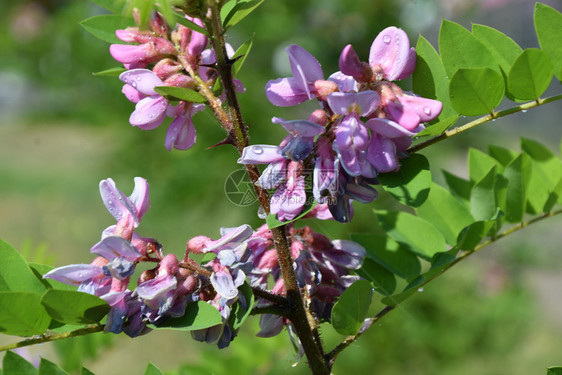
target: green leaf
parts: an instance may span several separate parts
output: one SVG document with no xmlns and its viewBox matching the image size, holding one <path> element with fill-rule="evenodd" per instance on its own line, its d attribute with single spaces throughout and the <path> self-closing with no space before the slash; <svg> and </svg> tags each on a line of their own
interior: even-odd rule
<svg viewBox="0 0 562 375">
<path fill-rule="evenodd" d="M 427 128 L 416 134 L 415 137 L 430 136 L 434 136 L 439 135 L 445 131 L 451 126 L 456 123 L 459 117 L 459 114 L 454 115 L 427 127 Z"/>
<path fill-rule="evenodd" d="M 121 13 L 124 7 L 126 0 L 90 0 L 94 3 L 114 13 Z"/>
<path fill-rule="evenodd" d="M 237 50 L 233 56 L 232 59 L 238 58 L 233 65 L 232 70 L 235 77 L 239 71 L 244 63 L 251 49 L 253 44 L 253 39 L 256 33 L 246 40 Z"/>
<path fill-rule="evenodd" d="M 191 89 L 173 86 L 158 86 L 154 88 L 157 93 L 165 97 L 169 100 L 181 100 L 189 102 L 202 103 L 206 102 L 205 97 L 196 91 Z"/>
<path fill-rule="evenodd" d="M 80 375 L 95 375 L 95 374 L 86 368 L 84 367 L 82 367 L 80 373 Z"/>
<path fill-rule="evenodd" d="M 119 29 L 124 29 L 130 26 L 135 26 L 134 20 L 130 17 L 123 17 L 125 16 L 110 14 L 112 15 L 99 15 L 84 20 L 80 22 L 80 25 L 90 33 L 97 38 L 110 43 L 125 44 L 125 43 L 116 37 L 115 31 Z"/>
<path fill-rule="evenodd" d="M 506 206 L 504 211 L 506 220 L 510 222 L 518 222 L 522 221 L 526 205 L 526 194 L 527 196 L 526 186 L 528 182 L 530 170 L 530 158 L 523 152 L 519 157 L 512 161 L 505 170 L 504 175 L 507 180 L 506 202 Z"/>
<path fill-rule="evenodd" d="M 500 74 L 500 69 L 496 61 L 490 51 L 475 37 L 470 32 L 460 25 L 448 20 L 443 20 L 441 26 L 439 34 L 439 49 L 444 66 L 450 80 L 457 70 L 463 68 L 488 68 Z"/>
<path fill-rule="evenodd" d="M 367 256 L 375 261 L 389 271 L 404 279 L 408 279 L 418 275 L 421 271 L 421 265 L 419 259 L 412 253 L 390 238 L 372 234 L 357 234 L 351 235 L 351 239 L 364 247 L 367 252 Z"/>
<path fill-rule="evenodd" d="M 225 18 L 223 23 L 225 31 L 239 22 L 255 10 L 258 6 L 262 4 L 264 0 L 250 0 L 248 1 L 241 1 L 236 4 L 228 14 Z"/>
<path fill-rule="evenodd" d="M 357 333 L 363 324 L 372 300 L 372 288 L 369 282 L 365 280 L 358 280 L 351 285 L 339 298 L 332 310 L 331 317 L 332 325 L 337 332 L 343 335 L 353 335 Z"/>
<path fill-rule="evenodd" d="M 556 366 L 552 367 L 548 367 L 547 370 L 547 375 L 562 375 L 562 367 Z"/>
<path fill-rule="evenodd" d="M 45 359 L 46 358 L 41 358 L 39 366 L 39 375 L 64 375 L 68 374 L 64 371 L 58 366 L 52 362 Z"/>
<path fill-rule="evenodd" d="M 384 296 L 389 296 L 396 290 L 396 279 L 393 273 L 389 271 L 374 260 L 368 257 L 365 257 L 361 268 L 356 271 L 357 274 L 370 282 L 376 291 Z"/>
<path fill-rule="evenodd" d="M 184 331 L 198 330 L 211 327 L 222 323 L 222 317 L 217 309 L 204 301 L 198 301 L 187 304 L 185 313 L 182 317 L 166 319 L 162 324 L 155 326 L 149 323 L 149 327 L 153 329 L 170 329 Z"/>
<path fill-rule="evenodd" d="M 146 367 L 144 375 L 161 375 L 163 374 L 160 369 L 153 364 L 152 363 L 148 363 L 147 367 Z"/>
<path fill-rule="evenodd" d="M 70 324 L 90 324 L 99 322 L 108 313 L 110 306 L 103 300 L 96 296 L 81 292 L 75 291 L 50 289 L 42 297 L 41 302 L 51 317 L 60 322 Z"/>
<path fill-rule="evenodd" d="M 381 211 L 376 211 L 381 226 L 391 238 L 400 243 L 411 251 L 427 259 L 431 259 L 435 254 L 446 250 L 446 240 L 436 227 L 429 222 L 421 218 L 405 212 Z"/>
<path fill-rule="evenodd" d="M 466 202 L 470 201 L 470 194 L 473 186 L 472 182 L 459 177 L 452 174 L 444 170 L 442 170 L 443 175 L 451 193 L 456 197 Z"/>
<path fill-rule="evenodd" d="M 497 146 L 491 145 L 489 147 L 489 155 L 495 159 L 504 167 L 505 167 L 515 159 L 518 155 L 517 153 L 509 149 Z"/>
<path fill-rule="evenodd" d="M 537 100 L 546 90 L 552 81 L 553 69 L 551 61 L 546 53 L 538 49 L 525 49 L 517 59 L 509 72 L 507 82 L 507 89 L 510 95 L 517 101 Z"/>
<path fill-rule="evenodd" d="M 112 68 L 97 72 L 93 73 L 94 76 L 118 76 L 122 73 L 126 71 L 126 69 L 122 67 L 116 67 Z"/>
<path fill-rule="evenodd" d="M 479 181 L 488 174 L 491 168 L 496 167 L 497 169 L 497 164 L 496 160 L 488 155 L 477 149 L 471 148 L 470 147 L 468 155 L 468 163 L 470 180 L 474 183 Z"/>
<path fill-rule="evenodd" d="M 191 21 L 187 19 L 186 19 L 184 15 L 176 12 L 175 16 L 175 20 L 177 23 L 182 25 L 192 30 L 200 33 L 204 35 L 209 36 L 209 34 L 207 30 Z"/>
<path fill-rule="evenodd" d="M 408 158 L 401 161 L 401 165 L 399 171 L 391 173 L 384 173 L 377 176 L 384 189 L 400 202 L 413 207 L 418 207 L 425 201 L 429 193 L 429 188 L 431 184 L 431 174 L 429 168 L 429 163 L 425 156 L 418 154 L 411 154 Z"/>
<path fill-rule="evenodd" d="M 31 336 L 44 333 L 49 326 L 51 319 L 40 303 L 41 296 L 39 294 L 26 292 L 0 292 L 0 332 L 6 334 L 21 336 Z"/>
<path fill-rule="evenodd" d="M 0 291 L 31 292 L 42 294 L 46 289 L 44 285 L 37 279 L 21 255 L 11 245 L 0 239 L 0 258 L 2 262 L 2 266 L 0 268 Z"/>
<path fill-rule="evenodd" d="M 538 142 L 529 139 L 521 138 L 521 149 L 532 158 L 531 163 L 531 175 L 528 190 L 533 193 L 528 195 L 528 212 L 535 214 L 550 211 L 562 192 L 559 187 L 559 183 L 562 177 L 562 161 L 551 151 L 546 147 Z"/>
<path fill-rule="evenodd" d="M 425 281 L 425 277 L 420 275 L 410 282 L 402 292 L 398 294 L 392 296 L 386 297 L 381 300 L 382 303 L 389 306 L 395 306 L 407 299 L 413 294 L 421 290 L 419 288 Z"/>
<path fill-rule="evenodd" d="M 504 80 L 500 73 L 489 68 L 463 68 L 456 71 L 452 77 L 450 84 L 450 93 L 451 103 L 454 109 L 462 115 L 469 116 L 476 116 L 494 112 L 492 111 L 500 104 L 503 98 L 505 89 Z"/>
<path fill-rule="evenodd" d="M 493 226 L 496 221 L 478 221 L 471 224 L 467 227 L 459 234 L 458 239 L 457 247 L 462 250 L 474 250 L 474 249 L 488 233 Z"/>
<path fill-rule="evenodd" d="M 4 357 L 3 362 L 3 375 L 35 375 L 38 373 L 36 368 L 22 357 L 19 355 L 11 351 L 7 351 Z"/>
<path fill-rule="evenodd" d="M 253 292 L 250 286 L 245 282 L 242 286 L 238 288 L 239 292 L 239 299 L 231 308 L 231 314 L 229 320 L 229 322 L 233 330 L 235 330 L 242 326 L 244 322 L 250 314 L 255 302 Z M 244 299 L 244 304 L 240 299 L 240 293 Z"/>
<path fill-rule="evenodd" d="M 438 117 L 441 123 L 444 119 L 448 120 L 457 114 L 452 107 L 449 98 L 449 82 L 441 59 L 431 44 L 424 37 L 420 35 L 415 49 L 417 56 L 416 68 L 413 74 L 412 79 L 413 91 L 423 97 L 438 100 L 442 102 L 443 106 L 441 113 Z"/>
<path fill-rule="evenodd" d="M 534 24 L 538 40 L 542 50 L 548 54 L 554 67 L 554 71 L 559 80 L 562 81 L 562 33 L 559 32 L 562 30 L 562 14 L 555 9 L 544 4 L 536 3 L 534 13 Z"/>
<path fill-rule="evenodd" d="M 476 24 L 472 24 L 472 32 L 475 37 L 486 46 L 493 56 L 495 60 L 499 65 L 506 77 L 517 57 L 521 54 L 522 50 L 517 43 L 503 33 L 493 28 L 484 25 Z"/>
<path fill-rule="evenodd" d="M 489 220 L 496 214 L 496 201 L 494 189 L 496 178 L 496 168 L 494 165 L 482 179 L 475 184 L 471 192 L 470 202 L 471 214 L 475 220 Z"/>
<path fill-rule="evenodd" d="M 419 207 L 416 210 L 417 215 L 421 218 L 433 224 L 442 234 L 450 245 L 455 245 L 457 242 L 458 234 L 467 226 L 474 222 L 469 210 L 466 206 L 454 197 L 445 189 L 434 183 L 432 183 L 428 199 Z"/>
</svg>

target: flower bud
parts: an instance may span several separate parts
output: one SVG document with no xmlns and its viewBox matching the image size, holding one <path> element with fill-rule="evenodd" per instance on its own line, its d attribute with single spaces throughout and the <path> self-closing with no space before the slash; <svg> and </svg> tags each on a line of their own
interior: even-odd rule
<svg viewBox="0 0 562 375">
<path fill-rule="evenodd" d="M 208 241 L 212 241 L 212 239 L 206 236 L 197 236 L 190 239 L 187 244 L 187 251 L 193 253 L 204 253 L 203 249 L 205 249 L 205 246 Z"/>
<path fill-rule="evenodd" d="M 159 268 L 158 271 L 158 276 L 166 275 L 175 275 L 178 269 L 179 263 L 177 257 L 173 254 L 167 254 L 160 262 Z"/>
<path fill-rule="evenodd" d="M 319 109 L 314 111 L 313 111 L 311 115 L 309 116 L 308 121 L 318 124 L 318 125 L 325 126 L 328 120 L 328 116 L 324 110 Z"/>
<path fill-rule="evenodd" d="M 169 28 L 166 22 L 160 13 L 154 11 L 151 15 L 150 24 L 149 22 L 150 27 L 155 34 L 159 36 L 166 37 L 169 31 Z"/>
<path fill-rule="evenodd" d="M 191 275 L 178 284 L 176 291 L 177 295 L 186 295 L 194 292 L 197 288 L 198 284 L 197 279 L 193 276 Z"/>
<path fill-rule="evenodd" d="M 182 68 L 180 64 L 173 60 L 169 58 L 165 58 L 157 62 L 153 69 L 152 69 L 155 74 L 163 81 L 167 79 L 173 75 L 179 72 Z"/>
<path fill-rule="evenodd" d="M 166 86 L 171 86 L 187 88 L 194 88 L 195 86 L 194 80 L 190 77 L 184 74 L 180 73 L 176 73 L 168 78 L 164 82 Z"/>
<path fill-rule="evenodd" d="M 142 272 L 138 279 L 137 284 L 141 284 L 156 277 L 157 269 L 149 269 L 151 270 L 146 270 Z"/>
<path fill-rule="evenodd" d="M 338 87 L 336 83 L 331 81 L 323 80 L 318 80 L 314 82 L 314 87 L 317 94 L 317 97 L 321 100 L 326 100 L 329 94 L 338 91 Z"/>
</svg>

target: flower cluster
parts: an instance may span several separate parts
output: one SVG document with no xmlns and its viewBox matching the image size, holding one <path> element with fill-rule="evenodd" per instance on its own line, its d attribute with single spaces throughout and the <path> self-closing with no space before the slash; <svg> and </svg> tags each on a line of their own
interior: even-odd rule
<svg viewBox="0 0 562 375">
<path fill-rule="evenodd" d="M 350 200 L 369 202 L 376 198 L 377 193 L 370 185 L 377 183 L 376 174 L 399 170 L 399 157 L 405 157 L 413 136 L 424 128 L 423 123 L 434 119 L 441 113 L 442 105 L 439 101 L 428 99 L 405 93 L 392 81 L 404 79 L 413 73 L 416 63 L 416 55 L 405 32 L 395 27 L 388 27 L 378 35 L 371 46 L 368 62 L 361 62 L 351 45 L 346 46 L 340 55 L 339 64 L 340 71 L 332 74 L 326 81 L 320 64 L 312 55 L 300 46 L 292 45 L 287 48 L 291 69 L 293 76 L 270 81 L 266 84 L 266 95 L 271 103 L 278 106 L 293 106 L 312 99 L 317 99 L 323 109 L 313 112 L 307 120 L 289 121 L 273 117 L 272 122 L 283 126 L 290 133 L 279 146 L 257 145 L 247 147 L 238 163 L 255 163 L 268 165 L 258 183 L 261 187 L 270 189 L 277 188 L 271 200 L 271 212 L 277 214 L 280 220 L 291 220 L 302 211 L 304 204 L 306 171 L 312 170 L 314 200 L 321 204 L 327 204 L 332 215 L 337 220 L 343 222 L 349 221 L 351 216 Z"/>
<path fill-rule="evenodd" d="M 133 193 L 128 197 L 118 189 L 112 179 L 100 181 L 100 193 L 105 206 L 118 223 L 103 230 L 101 240 L 90 249 L 97 257 L 89 264 L 74 264 L 53 269 L 43 276 L 71 285 L 78 286 L 78 290 L 100 297 L 110 305 L 104 331 L 116 333 L 124 332 L 132 338 L 150 331 L 148 324 L 158 326 L 168 318 L 183 316 L 189 302 L 204 301 L 217 309 L 223 322 L 210 328 L 192 331 L 192 336 L 197 340 L 215 344 L 220 348 L 227 347 L 236 335 L 238 328 L 232 325 L 231 313 L 234 303 L 244 312 L 252 307 L 244 294 L 238 290 L 248 279 L 251 286 L 265 290 L 269 282 L 274 282 L 273 294 L 284 295 L 284 287 L 271 232 L 265 225 L 255 232 L 249 225 L 221 229 L 221 238 L 214 240 L 205 236 L 197 236 L 188 241 L 184 259 L 180 261 L 174 254 L 164 255 L 160 244 L 155 239 L 142 237 L 135 231 L 150 205 L 147 181 L 137 176 Z M 350 270 L 359 268 L 365 253 L 364 249 L 351 241 L 332 241 L 308 228 L 298 229 L 290 227 L 290 235 L 292 256 L 299 285 L 306 290 L 313 313 L 321 320 L 329 320 L 332 303 L 358 277 L 350 275 Z M 265 315 L 262 319 L 260 336 L 269 336 L 279 333 L 287 321 L 281 317 Z M 130 282 L 139 264 L 149 264 L 153 267 L 140 272 L 136 287 L 129 289 Z M 212 260 L 200 265 L 190 258 L 190 254 L 212 254 Z"/>
<path fill-rule="evenodd" d="M 305 289 L 306 303 L 318 321 L 330 321 L 332 307 L 339 296 L 359 277 L 349 272 L 360 268 L 364 257 L 366 253 L 363 247 L 353 241 L 339 240 L 330 241 L 326 236 L 314 232 L 309 226 L 297 229 L 290 225 L 289 230 L 289 235 L 291 255 L 294 260 L 293 265 L 299 287 Z M 271 283 L 274 285 L 271 292 L 278 295 L 285 295 L 284 285 L 275 247 L 270 230 L 264 225 L 255 232 L 248 240 L 248 247 L 251 252 L 249 259 L 255 266 L 247 276 L 252 286 L 264 289 Z M 260 337 L 269 337 L 277 335 L 289 322 L 281 316 L 265 314 L 260 317 Z M 264 306 L 270 303 L 262 300 L 260 304 Z"/>
<path fill-rule="evenodd" d="M 203 34 L 179 24 L 171 30 L 159 13 L 153 13 L 150 24 L 151 30 L 142 30 L 137 27 L 129 27 L 123 30 L 116 30 L 116 36 L 124 42 L 136 44 L 111 44 L 110 52 L 114 59 L 122 63 L 127 70 L 118 77 L 125 83 L 122 91 L 128 100 L 137 104 L 129 120 L 131 125 L 147 130 L 155 129 L 162 124 L 166 116 L 173 118 L 166 135 L 165 146 L 169 151 L 173 148 L 185 150 L 193 146 L 196 139 L 196 132 L 191 117 L 196 113 L 204 109 L 205 105 L 183 100 L 174 105 L 164 97 L 155 91 L 155 87 L 170 86 L 195 90 L 196 86 L 193 74 L 198 75 L 207 85 L 212 86 L 218 76 L 217 71 L 210 67 L 217 61 L 213 51 L 207 48 L 208 38 Z M 203 28 L 202 20 L 186 16 L 188 20 Z M 244 91 L 242 84 L 236 80 L 236 86 L 239 91 Z M 235 52 L 227 45 L 227 51 L 231 57 Z"/>
</svg>

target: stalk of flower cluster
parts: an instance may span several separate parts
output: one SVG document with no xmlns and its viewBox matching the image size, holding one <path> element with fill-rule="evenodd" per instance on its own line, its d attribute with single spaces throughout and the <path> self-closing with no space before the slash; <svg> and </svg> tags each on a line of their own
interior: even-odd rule
<svg viewBox="0 0 562 375">
<path fill-rule="evenodd" d="M 290 254 L 289 243 L 285 226 L 271 229 L 276 248 L 280 266 L 284 281 L 288 302 L 292 308 L 289 318 L 293 324 L 307 357 L 309 366 L 314 374 L 329 374 L 330 370 L 324 358 L 323 349 L 316 330 L 304 307 L 304 302 L 299 289 L 293 267 L 293 260 Z M 219 73 L 226 95 L 227 104 L 229 108 L 229 117 L 232 121 L 233 129 L 229 133 L 230 139 L 239 152 L 249 145 L 249 139 L 246 126 L 243 119 L 233 83 L 232 68 L 233 61 L 228 58 L 226 51 L 219 6 L 215 1 L 209 0 L 210 18 L 203 18 L 210 35 L 210 40 L 216 55 L 216 68 Z M 269 195 L 267 191 L 255 185 L 260 175 L 258 168 L 253 164 L 246 164 L 246 168 L 255 190 L 264 213 L 269 214 Z"/>
</svg>

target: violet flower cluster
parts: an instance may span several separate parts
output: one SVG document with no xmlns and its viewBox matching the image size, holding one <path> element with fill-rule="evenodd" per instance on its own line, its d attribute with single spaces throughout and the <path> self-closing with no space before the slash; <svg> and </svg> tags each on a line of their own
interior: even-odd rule
<svg viewBox="0 0 562 375">
<path fill-rule="evenodd" d="M 314 232 L 310 227 L 296 228 L 289 224 L 289 240 L 294 269 L 299 287 L 305 290 L 306 302 L 312 314 L 319 322 L 331 320 L 331 310 L 338 297 L 354 282 L 358 280 L 360 276 L 352 275 L 351 271 L 360 268 L 364 257 L 366 253 L 364 248 L 355 242 L 344 240 L 337 240 L 331 241 L 324 235 Z M 268 285 L 273 285 L 271 293 L 279 295 L 286 295 L 284 284 L 271 232 L 265 224 L 255 232 L 248 240 L 248 247 L 251 252 L 249 259 L 255 266 L 248 275 L 251 285 L 263 289 L 268 289 Z M 283 317 L 278 315 L 265 314 L 260 317 L 260 337 L 271 337 L 280 333 L 285 326 L 290 325 L 289 321 Z M 263 307 L 272 304 L 263 300 L 258 304 Z"/>
<path fill-rule="evenodd" d="M 252 287 L 266 290 L 273 283 L 272 294 L 284 295 L 285 291 L 271 232 L 265 225 L 255 231 L 248 225 L 221 229 L 221 238 L 214 240 L 205 236 L 198 236 L 188 240 L 184 259 L 179 261 L 175 254 L 164 255 L 161 245 L 155 239 L 142 237 L 135 231 L 150 205 L 148 182 L 144 179 L 136 176 L 134 192 L 128 197 L 118 189 L 112 179 L 100 181 L 100 193 L 104 204 L 117 223 L 103 230 L 100 241 L 89 250 L 97 257 L 89 264 L 73 264 L 53 269 L 43 276 L 67 284 L 77 286 L 79 291 L 95 295 L 106 301 L 110 307 L 105 326 L 105 332 L 123 332 L 132 337 L 147 333 L 151 330 L 148 324 L 158 326 L 167 319 L 183 316 L 189 302 L 204 301 L 216 308 L 220 314 L 222 322 L 209 328 L 192 331 L 192 335 L 196 340 L 214 344 L 221 348 L 227 347 L 237 334 L 231 318 L 232 306 L 237 303 L 243 312 L 251 309 L 250 303 L 239 289 L 247 280 Z M 329 321 L 333 303 L 358 276 L 350 275 L 351 270 L 359 269 L 366 251 L 355 242 L 338 240 L 332 241 L 308 228 L 296 229 L 291 226 L 289 230 L 292 256 L 299 286 L 306 289 L 312 313 L 321 321 Z M 280 316 L 263 315 L 260 321 L 261 330 L 258 335 L 267 338 L 279 333 L 288 321 Z M 191 254 L 211 254 L 213 259 L 201 265 L 190 258 Z M 149 264 L 150 268 L 140 272 L 136 285 L 130 289 L 131 281 L 139 264 Z M 269 302 L 261 301 L 261 306 Z"/>
<path fill-rule="evenodd" d="M 207 48 L 208 39 L 205 35 L 179 24 L 173 30 L 168 26 L 159 13 L 153 12 L 149 30 L 142 30 L 137 27 L 129 27 L 123 30 L 116 30 L 116 36 L 124 42 L 136 44 L 111 44 L 109 53 L 128 70 L 119 76 L 124 85 L 122 91 L 129 101 L 135 103 L 135 109 L 129 118 L 130 124 L 144 130 L 150 130 L 159 127 L 167 116 L 173 118 L 168 129 L 164 145 L 169 151 L 173 148 L 184 150 L 191 148 L 196 140 L 196 132 L 192 119 L 194 114 L 204 109 L 205 105 L 183 100 L 174 104 L 155 91 L 156 86 L 170 86 L 191 89 L 196 89 L 196 83 L 191 74 L 197 74 L 207 85 L 212 86 L 218 76 L 217 71 L 210 67 L 216 62 L 215 52 Z M 186 16 L 186 18 L 199 26 L 203 27 L 202 20 Z M 237 91 L 244 92 L 244 86 L 235 79 Z M 233 48 L 227 45 L 227 52 L 231 57 L 234 53 Z"/>
<path fill-rule="evenodd" d="M 272 122 L 283 126 L 289 134 L 279 146 L 257 145 L 246 147 L 238 163 L 245 164 L 269 164 L 257 184 L 263 188 L 276 189 L 271 199 L 271 213 L 276 214 L 280 221 L 292 220 L 301 213 L 306 202 L 305 178 L 312 174 L 312 194 L 317 203 L 327 205 L 332 217 L 341 222 L 349 222 L 351 215 L 350 199 L 365 203 L 376 199 L 377 193 L 371 185 L 377 183 L 376 174 L 396 171 L 400 168 L 399 159 L 406 156 L 413 136 L 424 128 L 423 123 L 434 119 L 441 113 L 442 103 L 403 92 L 393 81 L 405 79 L 413 73 L 416 63 L 416 55 L 404 31 L 395 27 L 388 27 L 378 35 L 371 46 L 368 62 L 361 62 L 351 45 L 344 47 L 339 59 L 339 71 L 325 79 L 321 66 L 311 54 L 298 45 L 288 46 L 287 51 L 293 76 L 269 81 L 266 86 L 266 96 L 273 105 L 284 107 L 293 106 L 316 98 L 322 109 L 313 112 L 307 120 L 289 121 L 274 117 Z"/>
</svg>

